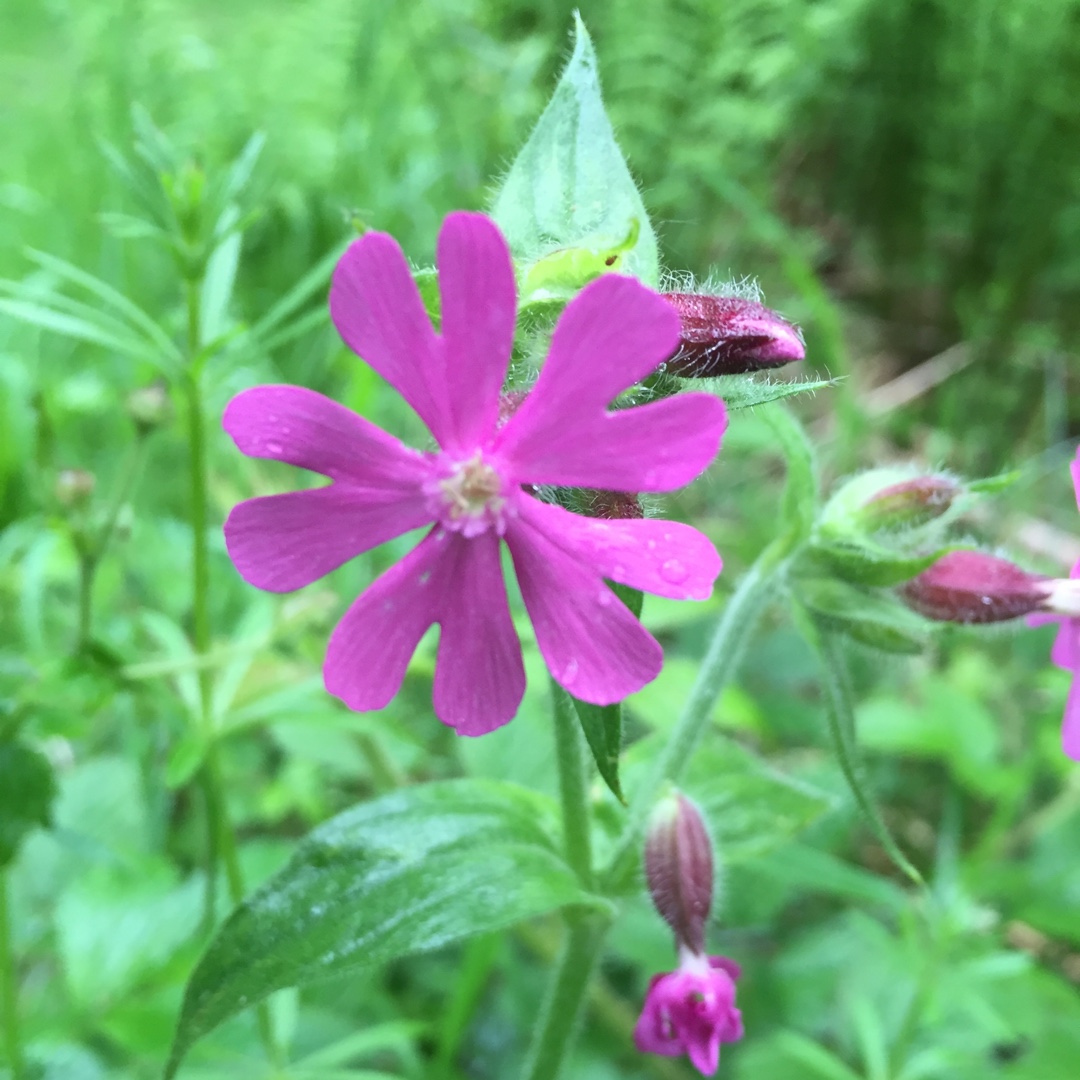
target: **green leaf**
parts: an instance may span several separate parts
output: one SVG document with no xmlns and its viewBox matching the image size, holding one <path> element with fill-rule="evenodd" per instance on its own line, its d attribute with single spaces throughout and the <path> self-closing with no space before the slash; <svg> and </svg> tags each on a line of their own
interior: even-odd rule
<svg viewBox="0 0 1080 1080">
<path fill-rule="evenodd" d="M 868 591 L 832 578 L 797 579 L 792 585 L 797 599 L 808 609 L 815 621 L 833 630 L 837 630 L 860 643 L 892 653 L 914 655 L 922 652 L 927 646 L 931 627 L 928 621 L 904 606 L 892 596 Z"/>
<path fill-rule="evenodd" d="M 571 274 L 616 269 L 636 276 L 654 288 L 659 280 L 658 246 L 642 200 L 617 143 L 602 102 L 595 52 L 580 16 L 575 15 L 576 35 L 574 51 L 546 109 L 513 164 L 495 198 L 492 213 L 504 233 L 516 259 L 527 262 L 551 255 L 552 249 L 573 248 L 582 253 L 567 254 L 571 261 L 590 265 L 562 268 Z M 633 246 L 617 255 L 616 262 L 607 267 L 604 252 L 624 244 L 636 229 Z"/>
<path fill-rule="evenodd" d="M 144 336 L 162 355 L 177 363 L 181 362 L 182 358 L 174 342 L 155 320 L 136 304 L 103 280 L 66 261 L 40 251 L 29 249 L 28 256 L 41 267 L 74 286 L 83 288 L 94 296 L 134 330 Z"/>
<path fill-rule="evenodd" d="M 620 802 L 626 804 L 619 777 L 619 765 L 623 742 L 623 713 L 622 702 L 604 707 L 581 701 L 571 696 L 587 741 L 602 779 Z M 636 618 L 640 618 L 643 605 L 643 595 L 641 591 L 610 581 L 609 586 L 630 610 Z"/>
<path fill-rule="evenodd" d="M 782 404 L 762 412 L 762 416 L 774 435 L 787 467 L 787 475 L 781 508 L 789 546 L 793 547 L 809 537 L 816 517 L 819 501 L 819 482 L 813 448 L 802 425 Z"/>
<path fill-rule="evenodd" d="M 111 329 L 102 325 L 102 321 L 65 313 L 53 306 L 29 300 L 0 298 L 0 312 L 19 320 L 68 337 L 96 344 L 119 353 L 142 359 L 152 359 L 147 345 L 137 338 Z"/>
<path fill-rule="evenodd" d="M 618 800 L 626 804 L 619 777 L 619 764 L 622 747 L 623 715 L 621 702 L 605 706 L 595 705 L 572 698 L 583 731 L 601 777 Z"/>
<path fill-rule="evenodd" d="M 172 1078 L 189 1046 L 225 1019 L 283 987 L 304 985 L 415 952 L 439 948 L 475 934 L 492 932 L 537 915 L 568 906 L 606 907 L 606 902 L 583 891 L 559 854 L 549 828 L 556 815 L 552 800 L 513 785 L 491 781 L 449 781 L 404 789 L 344 813 L 319 826 L 300 846 L 290 863 L 230 916 L 211 943 L 188 984 L 166 1076 Z"/>
<path fill-rule="evenodd" d="M 727 375 L 708 380 L 686 380 L 685 384 L 701 385 L 720 396 L 729 410 L 737 410 L 752 407 L 803 393 L 811 393 L 836 386 L 838 379 L 810 379 L 780 382 L 773 382 L 768 379 L 744 375 Z"/>
<path fill-rule="evenodd" d="M 37 826 L 48 826 L 52 802 L 55 795 L 55 782 L 51 766 L 44 756 L 21 741 L 13 740 L 0 743 L 0 870 L 14 859 L 24 836 Z"/>
<path fill-rule="evenodd" d="M 952 545 L 938 549 L 928 554 L 912 555 L 900 552 L 869 540 L 844 540 L 819 538 L 813 542 L 808 552 L 809 557 L 818 561 L 839 577 L 855 584 L 873 587 L 891 587 L 907 581 L 921 573 L 949 552 L 965 549 L 963 545 Z"/>
<path fill-rule="evenodd" d="M 767 762 L 732 740 L 712 738 L 695 755 L 692 765 L 679 785 L 698 803 L 705 816 L 721 857 L 728 864 L 758 858 L 765 853 L 783 845 L 835 807 L 835 800 L 827 793 L 778 771 Z"/>
</svg>

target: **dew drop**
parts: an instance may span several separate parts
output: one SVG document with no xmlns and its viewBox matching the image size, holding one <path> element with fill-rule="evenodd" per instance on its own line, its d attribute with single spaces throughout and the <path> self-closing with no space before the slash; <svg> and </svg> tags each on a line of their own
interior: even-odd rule
<svg viewBox="0 0 1080 1080">
<path fill-rule="evenodd" d="M 612 595 L 610 591 L 605 588 L 598 596 L 598 602 L 602 607 L 606 607 L 610 606 L 612 599 Z"/>
<path fill-rule="evenodd" d="M 566 665 L 563 671 L 561 681 L 564 686 L 569 686 L 575 681 L 579 669 L 579 665 L 577 659 L 571 659 Z"/>
<path fill-rule="evenodd" d="M 647 541 L 647 546 L 649 550 L 654 550 L 656 547 L 656 541 L 652 539 Z"/>
<path fill-rule="evenodd" d="M 274 441 L 268 441 L 265 445 L 268 452 L 272 454 L 278 455 L 283 453 L 283 447 L 281 443 Z"/>
<path fill-rule="evenodd" d="M 662 564 L 660 568 L 660 576 L 666 581 L 671 584 L 681 584 L 690 575 L 685 565 L 679 559 L 669 559 Z"/>
</svg>

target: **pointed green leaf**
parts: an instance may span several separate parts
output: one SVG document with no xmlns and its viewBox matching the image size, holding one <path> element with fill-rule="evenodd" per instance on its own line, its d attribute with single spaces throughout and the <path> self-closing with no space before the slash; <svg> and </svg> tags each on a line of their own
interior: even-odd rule
<svg viewBox="0 0 1080 1080">
<path fill-rule="evenodd" d="M 621 703 L 604 706 L 584 702 L 574 698 L 573 702 L 583 731 L 601 777 L 618 800 L 626 804 L 619 778 L 619 762 L 622 749 L 622 738 L 623 720 Z"/>
<path fill-rule="evenodd" d="M 166 1076 L 173 1077 L 188 1047 L 222 1021 L 284 987 L 304 985 L 412 953 L 438 948 L 473 935 L 498 930 L 523 920 L 567 906 L 607 907 L 606 901 L 584 892 L 556 849 L 549 827 L 556 818 L 552 800 L 509 783 L 461 780 L 407 788 L 336 816 L 311 833 L 285 868 L 233 912 L 212 941 L 188 984 Z"/>
<path fill-rule="evenodd" d="M 552 249 L 567 248 L 565 272 L 572 277 L 595 276 L 611 268 L 636 276 L 653 288 L 659 283 L 659 266 L 656 239 L 637 188 L 617 143 L 602 102 L 595 52 L 581 18 L 575 15 L 576 31 L 575 49 L 546 109 L 513 164 L 495 198 L 492 213 L 505 234 L 516 260 L 528 262 L 552 256 Z M 607 265 L 607 251 L 618 248 L 614 263 Z M 621 247 L 636 230 L 632 247 L 622 252 Z"/>
<path fill-rule="evenodd" d="M 686 380 L 684 385 L 701 385 L 720 396 L 729 410 L 743 409 L 797 395 L 834 387 L 838 381 L 834 379 L 809 379 L 781 382 L 772 382 L 767 377 L 763 378 L 744 375 L 728 375 L 709 380 Z"/>
<path fill-rule="evenodd" d="M 938 549 L 928 554 L 912 555 L 897 551 L 867 539 L 850 540 L 822 539 L 811 544 L 809 555 L 842 579 L 860 585 L 874 587 L 891 587 L 907 581 L 921 573 L 945 555 L 953 551 L 962 550 L 962 546 L 953 545 Z"/>
<path fill-rule="evenodd" d="M 798 579 L 793 586 L 796 597 L 811 613 L 816 622 L 866 645 L 891 653 L 915 655 L 924 651 L 929 639 L 931 627 L 929 621 L 907 608 L 891 595 L 872 592 L 832 578 Z"/>
<path fill-rule="evenodd" d="M 21 741 L 11 740 L 0 743 L 0 870 L 14 858 L 25 835 L 35 827 L 47 825 L 52 802 L 55 795 L 55 783 L 52 768 L 44 756 Z"/>
</svg>

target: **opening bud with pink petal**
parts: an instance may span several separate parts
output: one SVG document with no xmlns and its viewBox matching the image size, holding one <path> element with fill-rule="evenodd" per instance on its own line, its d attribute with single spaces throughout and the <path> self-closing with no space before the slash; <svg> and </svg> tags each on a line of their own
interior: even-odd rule
<svg viewBox="0 0 1080 1080">
<path fill-rule="evenodd" d="M 930 619 L 965 624 L 984 624 L 1008 621 L 1045 609 L 1051 590 L 1046 577 L 1029 573 L 1007 559 L 977 551 L 953 551 L 944 556 L 927 569 L 900 587 L 900 595 L 912 609 Z"/>
<path fill-rule="evenodd" d="M 706 378 L 771 369 L 805 357 L 805 344 L 797 327 L 757 301 L 740 297 L 678 292 L 662 293 L 664 298 L 678 313 L 681 326 L 679 347 L 667 362 L 665 372 L 687 378 Z"/>
<path fill-rule="evenodd" d="M 735 1004 L 736 982 L 742 972 L 738 964 L 726 957 L 705 954 L 705 925 L 712 905 L 714 872 L 713 849 L 699 808 L 683 795 L 676 791 L 659 802 L 650 821 L 645 844 L 645 869 L 653 904 L 675 933 L 680 963 L 675 971 L 652 977 L 634 1034 L 635 1045 L 642 1052 L 671 1056 L 686 1055 L 701 1074 L 711 1077 L 718 1069 L 721 1043 L 736 1041 L 744 1035 L 741 1013 Z"/>
</svg>

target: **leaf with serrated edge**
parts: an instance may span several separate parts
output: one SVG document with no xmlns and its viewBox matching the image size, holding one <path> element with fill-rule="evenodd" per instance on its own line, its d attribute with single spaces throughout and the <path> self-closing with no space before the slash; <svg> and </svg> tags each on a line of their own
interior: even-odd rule
<svg viewBox="0 0 1080 1080">
<path fill-rule="evenodd" d="M 478 933 L 490 932 L 566 906 L 607 907 L 604 900 L 583 891 L 557 851 L 548 827 L 555 819 L 554 803 L 546 797 L 511 784 L 492 781 L 456 780 L 407 788 L 340 814 L 311 832 L 287 866 L 232 913 L 214 938 L 189 981 L 165 1078 L 172 1078 L 189 1046 L 224 1020 L 281 988 L 305 985 L 408 954 L 435 949 Z"/>
</svg>

